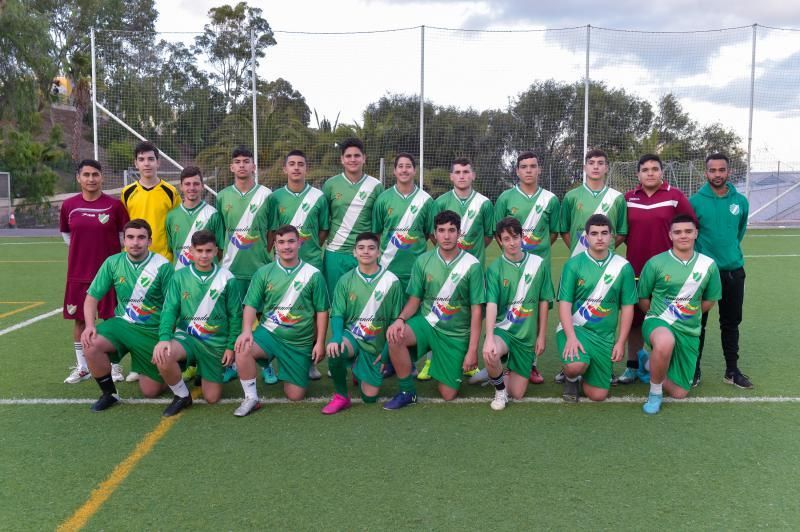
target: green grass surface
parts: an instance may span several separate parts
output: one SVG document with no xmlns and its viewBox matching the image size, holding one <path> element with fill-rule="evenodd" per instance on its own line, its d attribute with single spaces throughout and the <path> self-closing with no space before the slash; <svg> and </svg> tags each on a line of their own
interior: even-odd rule
<svg viewBox="0 0 800 532">
<path fill-rule="evenodd" d="M 659 417 L 644 417 L 638 404 L 512 404 L 501 414 L 489 410 L 490 389 L 465 386 L 462 396 L 486 399 L 476 404 L 422 404 L 395 413 L 362 404 L 332 418 L 319 415 L 320 403 L 271 404 L 244 420 L 231 416 L 234 405 L 197 405 L 185 413 L 87 524 L 87 529 L 315 529 L 364 530 L 509 528 L 592 529 L 699 528 L 704 529 L 797 528 L 800 524 L 800 507 L 795 500 L 800 468 L 796 459 L 800 403 L 667 404 Z M 128 404 L 100 414 L 90 414 L 87 404 L 17 405 L 0 405 L 0 530 L 52 529 L 68 518 L 159 421 L 164 405 Z M 751 231 L 745 242 L 748 275 L 740 364 L 757 386 L 748 392 L 722 384 L 723 362 L 714 314 L 703 363 L 704 381 L 693 397 L 799 397 L 794 372 L 787 364 L 797 352 L 794 313 L 800 278 L 800 257 L 764 257 L 800 254 L 800 237 L 797 231 Z M 61 384 L 73 360 L 69 324 L 58 315 L 0 337 L 0 399 L 94 399 L 99 393 L 92 380 L 73 386 Z M 16 308 L 5 301 L 43 301 L 44 305 L 0 319 L 1 330 L 62 305 L 66 246 L 37 239 L 0 239 L 0 315 Z M 558 397 L 560 390 L 551 380 L 559 365 L 552 334 L 540 365 L 548 382 L 528 389 L 531 397 Z M 645 385 L 612 388 L 612 396 L 645 396 Z M 325 377 L 308 389 L 311 397 L 328 396 L 333 389 Z M 557 279 L 567 251 L 556 242 L 553 277 Z M 122 397 L 141 397 L 135 384 L 120 384 Z M 280 398 L 280 388 L 258 385 L 262 396 Z M 420 384 L 420 396 L 436 397 L 434 384 Z M 224 391 L 227 398 L 239 398 L 239 385 L 231 382 Z M 396 379 L 390 379 L 380 394 L 387 397 L 396 391 Z M 18 263 L 26 259 L 57 262 Z M 34 245 L 6 244 L 37 241 Z"/>
</svg>

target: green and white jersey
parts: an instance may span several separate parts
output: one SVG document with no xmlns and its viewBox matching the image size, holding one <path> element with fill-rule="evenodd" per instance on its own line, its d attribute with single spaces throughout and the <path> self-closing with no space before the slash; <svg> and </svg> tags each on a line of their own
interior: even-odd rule
<svg viewBox="0 0 800 532">
<path fill-rule="evenodd" d="M 414 261 L 427 250 L 427 236 L 432 233 L 435 204 L 429 194 L 417 187 L 407 196 L 403 196 L 394 185 L 379 196 L 373 208 L 372 231 L 381 235 L 381 252 L 380 265 L 392 272 L 407 284 Z"/>
<path fill-rule="evenodd" d="M 522 261 L 517 263 L 510 260 L 503 255 L 490 265 L 486 274 L 487 303 L 494 303 L 498 307 L 496 327 L 506 331 L 524 345 L 533 348 L 537 339 L 539 312 L 539 302 L 544 301 L 552 302 L 554 297 L 549 264 L 542 258 L 536 255 L 526 253 Z"/>
<path fill-rule="evenodd" d="M 585 183 L 567 192 L 561 205 L 560 214 L 559 232 L 571 234 L 571 254 L 573 258 L 589 248 L 584 229 L 585 223 L 592 214 L 604 214 L 610 219 L 613 226 L 613 233 L 617 235 L 627 235 L 628 230 L 627 221 L 627 208 L 623 194 L 618 191 L 607 186 L 596 192 L 588 188 Z M 612 240 L 610 248 L 613 252 L 614 241 Z"/>
<path fill-rule="evenodd" d="M 357 341 L 359 348 L 375 356 L 382 353 L 386 342 L 386 329 L 399 315 L 405 303 L 405 295 L 398 279 L 393 273 L 382 268 L 373 276 L 367 277 L 356 268 L 344 274 L 337 284 L 332 300 L 331 317 L 342 317 L 346 331 L 350 332 Z"/>
<path fill-rule="evenodd" d="M 254 274 L 244 300 L 245 305 L 255 308 L 257 312 L 262 312 L 262 320 L 260 325 L 291 346 L 304 349 L 313 347 L 316 336 L 316 313 L 328 311 L 329 305 L 329 298 L 325 282 L 319 270 L 310 264 L 302 261 L 292 269 L 284 268 L 278 260 L 261 268 Z"/>
<path fill-rule="evenodd" d="M 644 319 L 658 318 L 665 321 L 677 332 L 691 336 L 699 336 L 701 331 L 702 301 L 718 301 L 722 295 L 719 271 L 713 259 L 696 251 L 690 260 L 684 261 L 675 256 L 671 249 L 651 258 L 643 267 L 638 284 L 639 298 L 651 300 L 650 308 Z"/>
<path fill-rule="evenodd" d="M 286 185 L 276 191 L 268 198 L 270 217 L 269 230 L 274 231 L 283 225 L 291 225 L 297 228 L 300 237 L 301 245 L 299 252 L 300 258 L 321 270 L 323 262 L 319 233 L 330 229 L 328 204 L 321 190 L 306 184 L 305 188 L 299 193 L 292 192 Z"/>
<path fill-rule="evenodd" d="M 551 261 L 551 233 L 559 233 L 559 215 L 560 207 L 558 199 L 554 194 L 547 190 L 539 187 L 533 195 L 529 195 L 522 191 L 518 185 L 503 192 L 496 201 L 494 215 L 495 226 L 501 220 L 506 217 L 513 217 L 520 221 L 523 230 L 522 241 L 523 250 L 543 258 L 549 267 Z"/>
<path fill-rule="evenodd" d="M 209 230 L 215 235 L 218 247 L 223 248 L 225 244 L 225 230 L 221 216 L 215 208 L 203 201 L 192 209 L 188 209 L 182 204 L 168 213 L 166 219 L 166 230 L 168 245 L 173 254 L 176 271 L 189 265 L 193 260 L 190 249 L 192 235 L 197 231 L 203 229 Z"/>
<path fill-rule="evenodd" d="M 102 299 L 111 288 L 115 290 L 117 302 L 114 315 L 136 325 L 158 328 L 167 288 L 174 272 L 172 264 L 163 256 L 150 251 L 145 259 L 139 262 L 132 262 L 127 253 L 123 252 L 105 259 L 88 290 L 88 294 L 98 300 Z"/>
<path fill-rule="evenodd" d="M 421 299 L 421 304 L 417 314 L 423 316 L 431 326 L 449 336 L 461 338 L 468 338 L 470 334 L 471 316 L 471 305 L 482 305 L 486 300 L 483 271 L 479 262 L 474 256 L 461 250 L 452 261 L 447 262 L 441 257 L 438 247 L 420 256 L 414 263 L 407 291 L 408 295 Z"/>
<path fill-rule="evenodd" d="M 175 273 L 167 290 L 159 330 L 159 339 L 163 341 L 171 340 L 176 329 L 186 333 L 206 343 L 215 351 L 222 351 L 233 348 L 236 340 L 241 331 L 242 319 L 241 297 L 238 284 L 230 270 L 214 265 L 211 272 L 199 272 L 193 264 Z"/>
<path fill-rule="evenodd" d="M 226 238 L 222 266 L 230 270 L 237 279 L 249 280 L 257 269 L 271 262 L 267 252 L 267 233 L 269 225 L 268 197 L 271 193 L 270 189 L 256 183 L 249 191 L 243 194 L 233 184 L 218 193 L 216 204 L 223 220 Z"/>
<path fill-rule="evenodd" d="M 635 305 L 638 301 L 633 268 L 628 261 L 612 252 L 602 261 L 596 260 L 586 251 L 569 259 L 564 265 L 558 293 L 558 300 L 572 303 L 572 323 L 574 327 L 581 327 L 596 334 L 600 339 L 613 345 L 615 339 L 620 307 L 624 305 Z M 561 330 L 560 323 L 557 330 Z"/>
<path fill-rule="evenodd" d="M 326 246 L 326 251 L 345 253 L 352 253 L 357 235 L 363 232 L 371 231 L 371 222 L 373 206 L 377 198 L 383 191 L 383 187 L 377 179 L 366 174 L 358 181 L 353 183 L 343 174 L 339 174 L 328 179 L 323 186 L 323 193 L 329 205 L 330 217 L 330 233 Z"/>
<path fill-rule="evenodd" d="M 486 197 L 474 190 L 467 198 L 463 200 L 456 195 L 456 191 L 452 190 L 436 198 L 436 214 L 445 210 L 450 210 L 460 215 L 461 219 L 461 231 L 458 243 L 459 248 L 475 256 L 483 267 L 485 263 L 485 247 L 484 238 L 492 238 L 495 231 L 495 226 L 492 202 Z"/>
</svg>

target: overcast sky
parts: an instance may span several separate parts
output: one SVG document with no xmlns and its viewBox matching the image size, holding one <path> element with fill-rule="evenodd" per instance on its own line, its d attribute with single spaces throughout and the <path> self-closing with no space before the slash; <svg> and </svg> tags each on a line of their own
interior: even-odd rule
<svg viewBox="0 0 800 532">
<path fill-rule="evenodd" d="M 435 103 L 480 109 L 501 108 L 536 80 L 555 79 L 571 83 L 585 75 L 586 24 L 592 24 L 590 77 L 654 101 L 670 91 L 679 96 L 684 107 L 701 123 L 718 122 L 737 131 L 746 143 L 747 134 L 753 23 L 781 28 L 800 28 L 800 4 L 794 1 L 690 0 L 643 2 L 636 0 L 557 1 L 501 0 L 486 2 L 455 0 L 394 0 L 280 1 L 250 1 L 261 10 L 276 34 L 277 46 L 270 49 L 258 73 L 264 79 L 285 78 L 304 94 L 310 107 L 322 115 L 348 122 L 360 120 L 362 108 L 388 93 L 419 94 L 420 80 L 420 25 L 426 25 L 425 56 L 425 97 Z M 800 170 L 800 156 L 795 156 L 794 134 L 800 126 L 800 32 L 758 28 L 753 156 L 758 161 L 794 161 Z M 224 2 L 204 0 L 157 0 L 159 31 L 201 32 L 209 9 Z M 574 30 L 510 33 L 445 32 L 434 27 L 470 30 L 535 30 L 569 28 Z M 301 35 L 291 32 L 366 32 L 401 28 L 415 29 L 363 35 Z M 743 27 L 739 29 L 686 34 L 652 32 L 678 32 Z"/>
</svg>

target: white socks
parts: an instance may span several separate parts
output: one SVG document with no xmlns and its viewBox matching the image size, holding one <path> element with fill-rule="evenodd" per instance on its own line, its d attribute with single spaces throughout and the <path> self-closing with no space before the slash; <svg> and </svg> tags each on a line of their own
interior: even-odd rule
<svg viewBox="0 0 800 532">
<path fill-rule="evenodd" d="M 663 383 L 659 383 L 657 384 L 651 381 L 650 386 L 650 393 L 653 394 L 659 395 L 663 395 L 663 392 L 662 387 Z"/>
<path fill-rule="evenodd" d="M 74 350 L 75 350 L 77 366 L 80 368 L 87 369 L 87 363 L 83 352 L 82 343 L 80 342 L 74 342 Z"/>
<path fill-rule="evenodd" d="M 246 399 L 257 399 L 258 397 L 257 393 L 256 379 L 239 379 Z"/>
<path fill-rule="evenodd" d="M 189 396 L 189 392 L 188 388 L 183 380 L 179 379 L 178 383 L 173 385 L 169 385 L 170 388 L 176 396 L 183 398 Z"/>
</svg>

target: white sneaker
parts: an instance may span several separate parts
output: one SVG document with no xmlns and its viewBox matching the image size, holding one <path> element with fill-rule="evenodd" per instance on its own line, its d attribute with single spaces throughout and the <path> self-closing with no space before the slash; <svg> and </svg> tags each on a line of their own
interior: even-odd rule
<svg viewBox="0 0 800 532">
<path fill-rule="evenodd" d="M 475 385 L 476 384 L 481 384 L 488 381 L 489 377 L 487 368 L 483 368 L 469 378 L 469 384 Z"/>
<path fill-rule="evenodd" d="M 77 366 L 71 368 L 71 372 L 68 376 L 63 382 L 70 384 L 75 384 L 88 379 L 92 376 L 91 375 L 88 369 Z"/>
<path fill-rule="evenodd" d="M 112 378 L 113 382 L 122 382 L 125 378 L 121 364 L 112 364 L 111 371 Z"/>
<path fill-rule="evenodd" d="M 261 404 L 257 398 L 245 398 L 239 407 L 234 411 L 234 415 L 238 417 L 243 417 L 260 408 Z"/>
<path fill-rule="evenodd" d="M 131 371 L 127 376 L 125 379 L 126 382 L 134 382 L 138 381 L 140 376 L 138 372 Z"/>
<path fill-rule="evenodd" d="M 490 405 L 493 410 L 498 411 L 503 410 L 506 406 L 508 402 L 508 397 L 507 390 L 503 389 L 504 390 L 496 390 L 494 399 Z"/>
<path fill-rule="evenodd" d="M 312 380 L 319 380 L 321 379 L 321 375 L 316 365 L 312 364 L 312 365 L 309 370 L 308 375 L 309 379 Z"/>
</svg>

